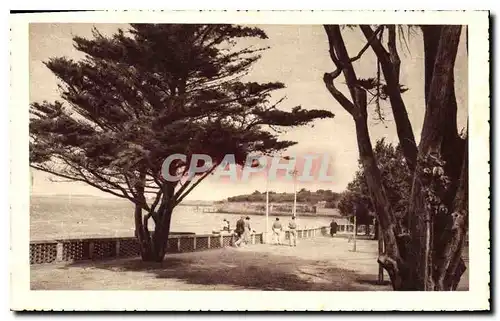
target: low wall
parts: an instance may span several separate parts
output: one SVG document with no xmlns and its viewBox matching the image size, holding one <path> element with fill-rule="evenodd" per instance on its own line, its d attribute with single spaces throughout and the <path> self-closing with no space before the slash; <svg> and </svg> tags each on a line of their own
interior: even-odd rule
<svg viewBox="0 0 500 321">
<path fill-rule="evenodd" d="M 98 238 L 76 239 L 66 239 L 42 241 L 30 241 L 30 264 L 37 264 L 61 262 L 74 262 L 79 261 L 134 257 L 140 256 L 140 247 L 136 237 L 121 237 L 119 238 Z M 167 253 L 178 253 L 198 251 L 231 246 L 235 240 L 233 235 L 226 235 L 206 234 L 204 235 L 176 235 L 170 236 L 167 242 Z M 307 238 L 329 234 L 329 227 L 317 227 L 319 228 L 297 230 L 298 238 Z M 264 238 L 262 232 L 251 236 L 252 244 L 259 244 L 264 243 Z M 288 239 L 288 232 L 285 232 L 285 239 Z"/>
</svg>

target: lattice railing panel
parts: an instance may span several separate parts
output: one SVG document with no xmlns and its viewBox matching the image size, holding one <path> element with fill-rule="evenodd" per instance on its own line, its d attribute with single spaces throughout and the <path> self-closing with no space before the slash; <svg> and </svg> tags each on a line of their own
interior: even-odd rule
<svg viewBox="0 0 500 321">
<path fill-rule="evenodd" d="M 208 243 L 209 245 L 208 237 L 197 237 L 196 240 L 196 249 L 199 250 L 204 250 L 209 248 Z"/>
<path fill-rule="evenodd" d="M 89 243 L 91 242 L 85 241 L 74 241 L 70 242 L 63 242 L 63 252 L 62 257 L 63 261 L 82 260 L 90 259 L 89 254 Z"/>
<path fill-rule="evenodd" d="M 183 252 L 189 252 L 194 251 L 194 247 L 193 238 L 180 238 L 180 251 Z"/>
<path fill-rule="evenodd" d="M 132 257 L 139 256 L 140 254 L 140 246 L 139 242 L 135 239 L 131 239 L 129 240 L 120 240 L 119 243 L 119 256 L 122 257 Z"/>
<path fill-rule="evenodd" d="M 93 242 L 93 248 L 92 259 L 102 259 L 116 257 L 116 242 L 114 241 L 106 241 L 100 240 L 102 241 Z"/>
<path fill-rule="evenodd" d="M 210 248 L 218 248 L 222 247 L 220 245 L 220 236 L 212 236 L 210 239 Z"/>
<path fill-rule="evenodd" d="M 178 252 L 178 239 L 176 238 L 169 238 L 167 242 L 166 248 L 166 252 L 169 253 L 174 253 Z"/>
<path fill-rule="evenodd" d="M 230 235 L 224 235 L 223 238 L 223 247 L 231 246 L 232 244 L 232 236 Z"/>
<path fill-rule="evenodd" d="M 30 244 L 30 264 L 50 263 L 55 261 L 57 257 L 57 243 L 36 243 L 34 244 Z"/>
</svg>

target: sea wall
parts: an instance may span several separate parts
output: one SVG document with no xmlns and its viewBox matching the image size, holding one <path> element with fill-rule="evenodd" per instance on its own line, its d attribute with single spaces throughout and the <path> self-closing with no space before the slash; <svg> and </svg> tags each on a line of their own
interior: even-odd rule
<svg viewBox="0 0 500 321">
<path fill-rule="evenodd" d="M 73 262 L 93 260 L 100 260 L 133 257 L 140 257 L 140 247 L 136 237 L 121 237 L 119 238 L 91 238 L 30 241 L 30 264 L 56 263 L 59 262 Z M 201 235 L 188 234 L 184 235 L 175 235 L 168 237 L 166 253 L 178 253 L 199 251 L 232 246 L 235 239 L 235 235 L 228 235 L 207 234 Z M 298 238 L 309 238 L 328 234 L 328 227 L 319 227 L 315 228 L 298 230 Z M 251 244 L 257 244 L 265 243 L 263 232 L 251 235 Z M 283 237 L 288 238 L 288 231 Z"/>
</svg>

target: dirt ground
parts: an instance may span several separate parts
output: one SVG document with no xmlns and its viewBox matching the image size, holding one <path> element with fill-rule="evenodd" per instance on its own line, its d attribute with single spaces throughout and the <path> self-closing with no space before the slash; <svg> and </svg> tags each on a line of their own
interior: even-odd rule
<svg viewBox="0 0 500 321">
<path fill-rule="evenodd" d="M 36 290 L 248 290 L 325 291 L 381 291 L 392 290 L 386 273 L 383 284 L 377 283 L 378 265 L 376 261 L 377 241 L 358 240 L 356 244 L 356 252 L 353 252 L 353 243 L 343 238 L 318 237 L 313 239 L 299 240 L 297 248 L 283 245 L 251 245 L 244 248 L 227 248 L 188 253 L 168 255 L 163 263 L 144 263 L 139 258 L 64 264 L 32 265 L 31 270 L 31 289 Z M 468 290 L 468 272 L 462 278 L 459 290 Z"/>
</svg>

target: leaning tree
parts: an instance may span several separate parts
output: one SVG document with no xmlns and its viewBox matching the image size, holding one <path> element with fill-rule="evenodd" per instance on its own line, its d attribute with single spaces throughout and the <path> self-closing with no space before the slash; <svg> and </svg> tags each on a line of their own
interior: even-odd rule
<svg viewBox="0 0 500 321">
<path fill-rule="evenodd" d="M 86 56 L 78 61 L 62 57 L 51 58 L 44 64 L 58 77 L 62 101 L 33 103 L 30 107 L 30 167 L 73 181 L 80 181 L 111 194 L 128 200 L 135 204 L 135 232 L 141 246 L 142 259 L 148 261 L 160 261 L 164 259 L 173 210 L 184 198 L 224 160 L 225 155 L 232 154 L 236 163 L 245 167 L 248 154 L 273 154 L 296 143 L 279 140 L 273 129 L 277 126 L 297 126 L 307 124 L 315 119 L 333 117 L 330 112 L 321 110 L 305 110 L 298 106 L 287 112 L 276 108 L 283 99 L 275 100 L 270 94 L 285 87 L 280 82 L 260 83 L 243 81 L 251 68 L 259 59 L 263 48 L 243 47 L 240 38 L 263 39 L 268 38 L 262 29 L 230 25 L 151 24 L 132 24 L 128 31 L 119 30 L 112 36 L 105 36 L 94 29 L 92 38 L 73 37 L 74 47 Z M 174 181 L 162 179 L 162 164 L 167 157 L 175 154 L 187 155 L 185 159 L 172 162 L 166 169 L 171 175 L 179 174 L 182 179 Z M 211 156 L 211 163 L 196 159 L 193 154 L 205 154 Z M 193 165 L 203 169 L 195 174 L 190 169 Z"/>
<path fill-rule="evenodd" d="M 422 26 L 425 62 L 425 116 L 420 141 L 417 147 L 402 94 L 403 90 L 399 80 L 401 64 L 396 43 L 397 33 L 401 31 L 401 26 L 381 25 L 374 30 L 370 25 L 358 26 L 366 39 L 366 44 L 356 56 L 349 57 L 339 25 L 324 25 L 328 39 L 330 56 L 336 67 L 335 72 L 325 73 L 323 80 L 327 89 L 343 108 L 352 115 L 355 124 L 359 154 L 364 176 L 379 223 L 382 229 L 386 252 L 377 260 L 388 271 L 394 290 L 455 290 L 465 269 L 465 265 L 461 257 L 466 237 L 468 214 L 468 183 L 467 140 L 460 136 L 457 129 L 457 106 L 454 88 L 454 67 L 462 26 Z M 367 122 L 367 94 L 373 93 L 374 88 L 377 95 L 389 100 L 402 152 L 411 175 L 412 186 L 408 207 L 405 212 L 408 231 L 404 230 L 390 203 L 372 147 Z M 370 47 L 377 57 L 378 76 L 368 81 L 357 77 L 353 64 Z M 346 97 L 335 85 L 335 81 L 343 73 L 351 98 Z M 386 30 L 388 37 L 386 47 L 382 37 Z"/>
</svg>

